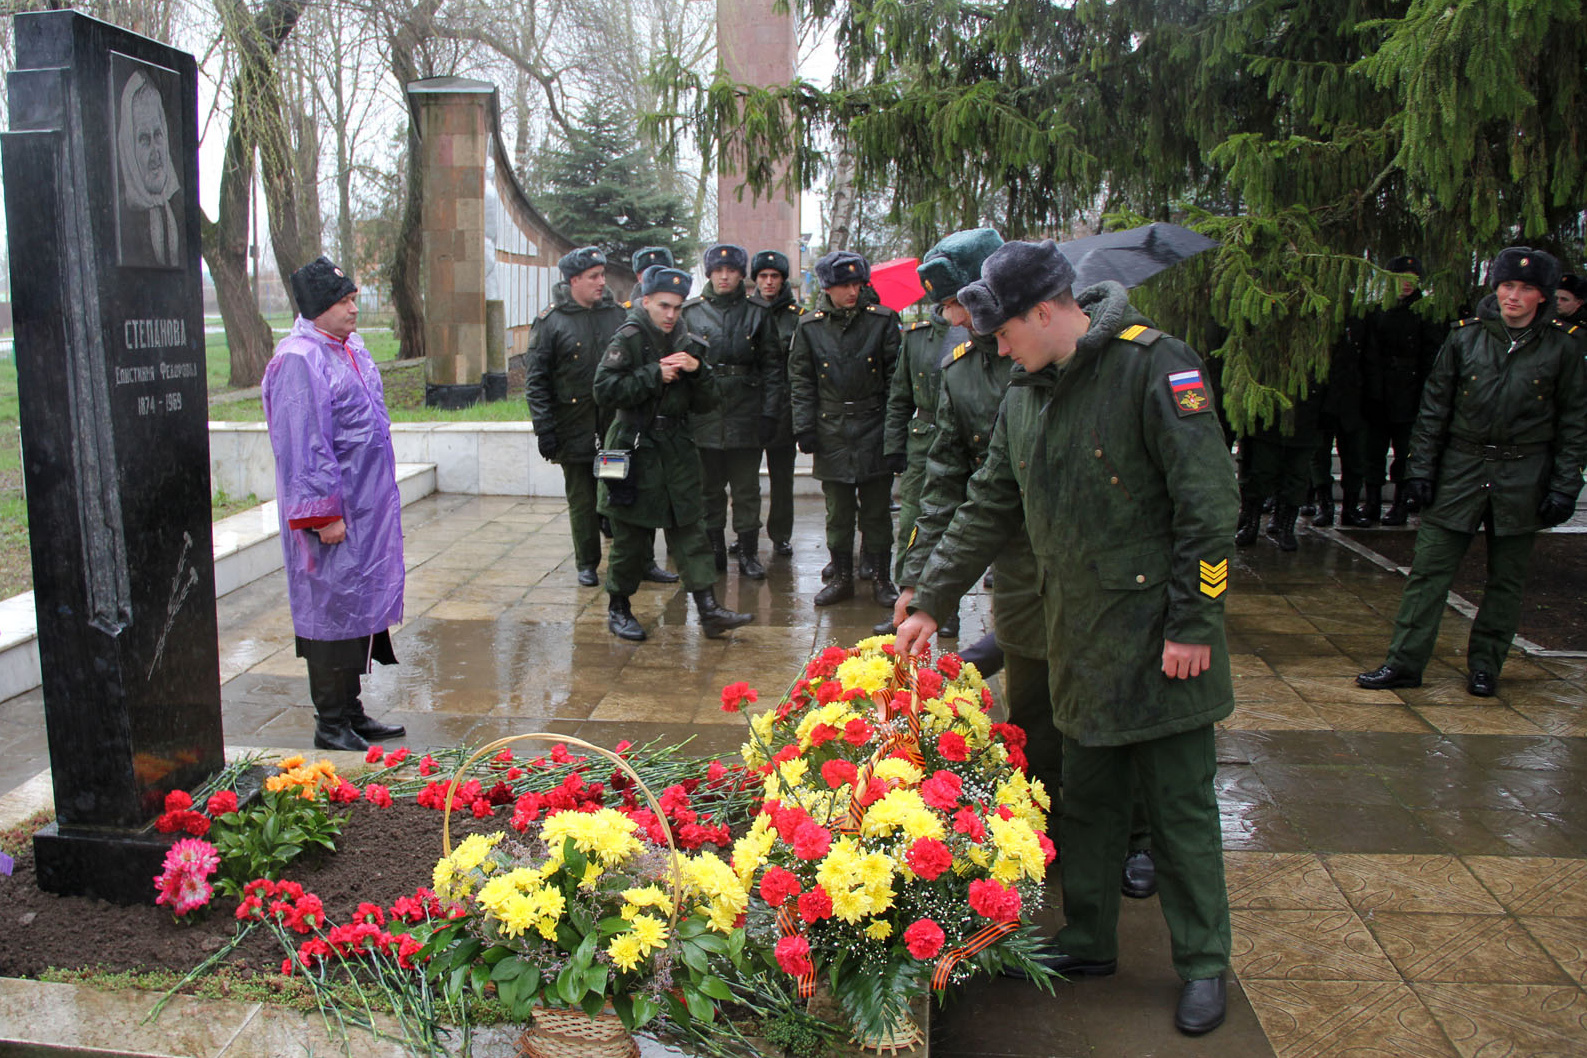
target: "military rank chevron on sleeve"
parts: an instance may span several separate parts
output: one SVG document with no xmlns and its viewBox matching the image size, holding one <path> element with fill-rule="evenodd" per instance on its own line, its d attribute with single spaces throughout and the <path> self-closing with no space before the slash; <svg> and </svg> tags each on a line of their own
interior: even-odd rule
<svg viewBox="0 0 1587 1058">
<path fill-rule="evenodd" d="M 1200 589 L 1201 593 L 1210 598 L 1219 598 L 1227 590 L 1228 561 L 1226 557 L 1217 563 L 1210 563 L 1204 560 L 1199 561 Z"/>
</svg>

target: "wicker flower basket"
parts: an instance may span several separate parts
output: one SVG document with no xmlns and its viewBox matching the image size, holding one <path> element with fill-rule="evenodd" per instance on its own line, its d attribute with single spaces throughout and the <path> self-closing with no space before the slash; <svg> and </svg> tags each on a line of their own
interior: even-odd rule
<svg viewBox="0 0 1587 1058">
<path fill-rule="evenodd" d="M 532 1023 L 517 1039 L 518 1053 L 526 1058 L 638 1058 L 640 1051 L 630 1032 L 610 1007 L 591 1018 L 583 1010 L 540 1006 L 536 1008 Z M 445 804 L 450 805 L 463 776 L 474 762 L 521 740 L 563 743 L 590 751 L 608 759 L 633 779 L 637 790 L 645 797 L 663 829 L 671 855 L 673 903 L 668 932 L 675 928 L 681 899 L 681 875 L 678 852 L 663 810 L 655 796 L 632 767 L 616 753 L 574 737 L 544 733 L 526 733 L 495 740 L 477 751 L 459 767 L 447 791 Z M 443 817 L 443 850 L 448 855 L 452 852 L 448 810 Z"/>
<path fill-rule="evenodd" d="M 638 1058 L 640 1051 L 632 1036 L 614 1013 L 605 1010 L 592 1019 L 581 1010 L 543 1007 L 536 1011 L 532 1025 L 519 1036 L 517 1042 L 518 1053 L 525 1058 Z"/>
</svg>

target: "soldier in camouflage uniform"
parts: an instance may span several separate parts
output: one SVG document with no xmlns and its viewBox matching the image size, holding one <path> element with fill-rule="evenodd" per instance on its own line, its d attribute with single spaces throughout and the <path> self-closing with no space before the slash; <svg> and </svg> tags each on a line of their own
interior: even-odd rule
<svg viewBox="0 0 1587 1058">
<path fill-rule="evenodd" d="M 706 358 L 713 370 L 722 399 L 715 408 L 694 417 L 693 430 L 704 470 L 706 529 L 718 571 L 727 569 L 725 532 L 730 494 L 740 575 L 763 580 L 766 573 L 759 560 L 760 500 L 759 469 L 763 444 L 773 439 L 780 411 L 786 400 L 777 332 L 766 309 L 748 299 L 744 281 L 749 258 L 743 247 L 720 243 L 708 249 L 703 260 L 708 282 L 703 294 L 684 303 L 682 324 L 707 343 Z"/>
<path fill-rule="evenodd" d="M 796 441 L 801 451 L 814 454 L 814 476 L 821 481 L 826 500 L 826 535 L 833 568 L 832 580 L 814 598 L 817 606 L 831 605 L 854 596 L 854 533 L 857 519 L 864 548 L 874 564 L 873 600 L 890 608 L 898 597 L 890 577 L 893 530 L 890 510 L 892 479 L 883 452 L 885 399 L 900 345 L 898 313 L 881 305 L 869 281 L 869 263 L 858 254 L 835 250 L 817 261 L 816 274 L 824 290 L 815 309 L 801 319 L 794 338 L 788 366 Z"/>
<path fill-rule="evenodd" d="M 1127 849 L 1131 814 L 1121 793 L 1138 773 L 1150 818 L 1161 905 L 1171 933 L 1174 967 L 1184 981 L 1174 1024 L 1189 1035 L 1209 1032 L 1224 1021 L 1231 937 L 1215 779 L 1214 724 L 1233 711 L 1233 693 L 1222 611 L 1239 493 L 1199 356 L 1185 344 L 1150 327 L 1117 283 L 1105 282 L 1072 296 L 1073 270 L 1053 242 L 1006 244 L 985 261 L 981 279 L 958 292 L 977 332 L 993 335 L 1023 371 L 1012 378 L 987 455 L 916 586 L 915 611 L 899 628 L 899 649 L 923 649 L 935 625 L 929 614 L 959 596 L 1024 527 L 1035 556 L 1037 590 L 1042 594 L 1055 724 L 1064 735 L 1060 865 L 1066 923 L 1040 960 L 1065 975 L 1108 975 L 1117 969 L 1118 866 Z"/>
<path fill-rule="evenodd" d="M 1487 581 L 1468 640 L 1468 693 L 1491 698 L 1517 626 L 1536 533 L 1572 517 L 1587 461 L 1587 369 L 1572 326 L 1554 318 L 1552 297 L 1560 270 L 1549 254 L 1525 247 L 1509 247 L 1496 256 L 1488 275 L 1495 292 L 1479 302 L 1476 317 L 1456 321 L 1429 375 L 1415 427 L 1404 487 L 1423 510 L 1413 563 L 1405 586 L 1386 663 L 1356 680 L 1369 690 L 1419 686 L 1434 646 L 1449 586 L 1478 529 L 1485 533 L 1488 553 Z"/>
<path fill-rule="evenodd" d="M 564 280 L 554 288 L 552 304 L 542 311 L 533 326 L 526 358 L 526 396 L 540 455 L 562 467 L 579 584 L 591 588 L 599 583 L 596 571 L 601 555 L 593 465 L 599 440 L 609 420 L 600 414 L 591 389 L 598 362 L 625 315 L 606 286 L 604 253 L 591 245 L 571 251 L 558 262 Z"/>
<path fill-rule="evenodd" d="M 766 529 L 775 555 L 792 555 L 794 465 L 796 449 L 793 435 L 791 402 L 787 397 L 787 361 L 794 333 L 803 312 L 789 288 L 790 263 L 786 255 L 776 250 L 760 250 L 752 258 L 750 273 L 755 289 L 748 299 L 766 310 L 776 331 L 779 350 L 777 366 L 785 396 L 779 407 L 776 426 L 765 449 L 770 495 Z"/>
<path fill-rule="evenodd" d="M 752 619 L 752 615 L 725 610 L 714 597 L 715 573 L 703 526 L 702 471 L 690 427 L 691 416 L 712 409 L 719 395 L 701 342 L 681 327 L 680 310 L 693 279 L 686 272 L 654 266 L 645 273 L 641 301 L 613 336 L 594 378 L 594 392 L 601 405 L 613 412 L 605 448 L 630 451 L 631 464 L 625 479 L 599 481 L 599 511 L 611 520 L 614 536 L 607 577 L 610 631 L 620 638 L 641 642 L 647 635 L 631 610 L 630 599 L 642 577 L 646 547 L 658 528 L 666 533 L 668 549 L 680 565 L 684 587 L 692 593 L 707 637 L 716 638 Z"/>
</svg>

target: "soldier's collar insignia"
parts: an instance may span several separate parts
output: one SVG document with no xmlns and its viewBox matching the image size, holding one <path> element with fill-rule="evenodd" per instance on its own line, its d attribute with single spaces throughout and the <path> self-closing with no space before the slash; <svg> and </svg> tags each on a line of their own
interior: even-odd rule
<svg viewBox="0 0 1587 1058">
<path fill-rule="evenodd" d="M 1206 412 L 1211 409 L 1211 400 L 1199 369 L 1191 369 L 1169 374 L 1167 378 L 1173 402 L 1180 417 Z"/>
</svg>

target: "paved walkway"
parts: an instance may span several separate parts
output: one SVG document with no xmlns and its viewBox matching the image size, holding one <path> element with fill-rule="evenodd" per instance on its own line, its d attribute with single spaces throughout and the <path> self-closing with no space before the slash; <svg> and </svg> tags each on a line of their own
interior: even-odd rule
<svg viewBox="0 0 1587 1058">
<path fill-rule="evenodd" d="M 1185 1040 L 1170 1027 L 1176 989 L 1157 901 L 1125 902 L 1119 975 L 1060 986 L 1056 998 L 1011 981 L 978 982 L 934 1019 L 936 1056 L 1283 1055 L 1481 1056 L 1587 1052 L 1587 660 L 1512 658 L 1495 700 L 1467 697 L 1460 654 L 1469 622 L 1450 611 L 1424 688 L 1364 693 L 1350 677 L 1381 661 L 1403 578 L 1320 536 L 1304 533 L 1295 555 L 1262 543 L 1236 557 L 1228 605 L 1239 708 L 1219 733 L 1220 787 L 1238 976 L 1227 1026 L 1203 1040 Z M 646 585 L 633 602 L 651 641 L 627 645 L 605 632 L 604 593 L 576 587 L 564 506 L 558 501 L 435 495 L 407 509 L 408 621 L 394 636 L 401 664 L 366 680 L 369 710 L 405 722 L 415 749 L 547 729 L 610 745 L 621 739 L 694 736 L 701 753 L 732 752 L 742 740 L 742 719 L 718 711 L 719 688 L 741 678 L 774 696 L 815 648 L 858 640 L 885 612 L 867 597 L 819 612 L 810 604 L 823 562 L 820 500 L 800 501 L 795 556 L 771 560 L 762 584 L 727 573 L 718 592 L 727 605 L 756 612 L 757 621 L 719 642 L 703 639 L 686 595 L 674 586 Z M 313 723 L 302 662 L 296 657 L 280 573 L 219 601 L 225 730 L 230 745 L 308 746 Z M 0 703 L 0 792 L 48 766 L 38 692 Z M 964 604 L 964 645 L 986 628 L 988 599 L 976 594 Z"/>
</svg>

